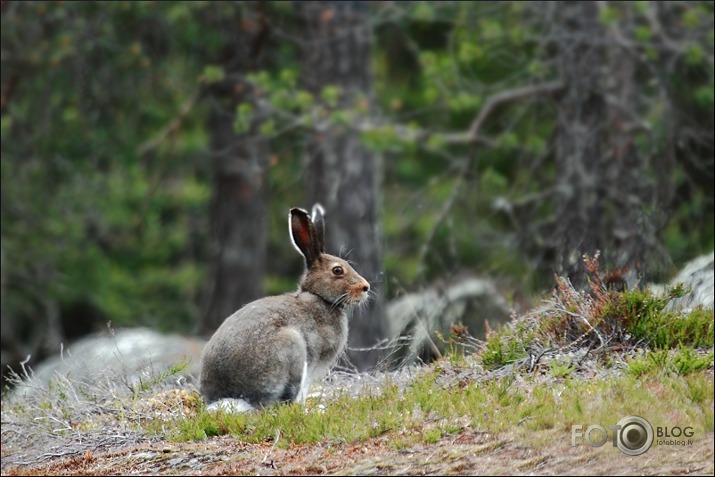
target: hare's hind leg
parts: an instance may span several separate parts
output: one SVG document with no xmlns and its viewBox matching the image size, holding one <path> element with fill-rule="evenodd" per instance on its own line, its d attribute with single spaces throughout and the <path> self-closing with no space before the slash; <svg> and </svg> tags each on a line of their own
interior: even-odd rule
<svg viewBox="0 0 715 477">
<path fill-rule="evenodd" d="M 278 400 L 284 402 L 298 401 L 304 403 L 307 395 L 307 391 L 309 384 L 307 356 L 307 346 L 301 334 L 293 328 L 286 328 L 280 331 L 280 340 L 282 345 L 279 349 L 277 358 L 279 363 L 287 365 L 287 371 L 281 384 L 282 389 L 277 389 L 279 397 Z"/>
<path fill-rule="evenodd" d="M 308 374 L 307 360 L 304 361 L 300 387 L 298 394 L 296 397 L 296 401 L 300 402 L 301 404 L 305 404 L 306 399 L 308 390 L 310 384 Z"/>
</svg>

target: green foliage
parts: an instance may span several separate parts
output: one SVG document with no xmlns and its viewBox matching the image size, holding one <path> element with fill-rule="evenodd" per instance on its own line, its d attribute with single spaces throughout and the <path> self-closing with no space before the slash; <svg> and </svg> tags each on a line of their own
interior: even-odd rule
<svg viewBox="0 0 715 477">
<path fill-rule="evenodd" d="M 572 374 L 575 369 L 574 364 L 569 360 L 557 360 L 552 361 L 549 365 L 549 374 L 556 378 L 563 378 L 567 377 Z"/>
<path fill-rule="evenodd" d="M 180 132 L 141 156 L 137 155 L 178 113 L 178 107 L 195 94 L 197 76 L 203 70 L 207 81 L 219 81 L 221 70 L 187 55 L 165 55 L 179 49 L 194 38 L 185 21 L 204 9 L 197 5 L 112 4 L 99 10 L 94 3 L 65 4 L 41 3 L 17 5 L 3 13 L 3 46 L 17 58 L 33 62 L 31 74 L 13 63 L 12 71 L 24 78 L 3 113 L 2 215 L 3 280 L 8 279 L 64 306 L 80 300 L 95 304 L 115 325 L 154 325 L 161 328 L 188 331 L 196 321 L 196 294 L 204 280 L 204 265 L 192 251 L 202 249 L 207 237 L 205 214 L 210 192 L 200 167 L 191 160 L 208 145 L 202 117 L 185 118 Z M 23 315 L 18 298 L 23 291 L 14 289 L 12 299 L 2 306 L 12 316 Z M 208 50 L 216 42 L 214 33 L 207 33 L 201 40 Z M 161 39 L 145 27 L 162 24 Z"/>
<path fill-rule="evenodd" d="M 341 94 L 341 89 L 338 87 L 333 85 L 329 85 L 324 87 L 319 96 L 331 107 L 336 107 Z"/>
<path fill-rule="evenodd" d="M 631 363 L 631 370 L 636 376 L 649 372 L 653 366 L 663 369 L 672 369 L 682 374 L 701 369 L 713 358 L 702 360 L 692 353 L 692 348 L 713 348 L 714 310 L 699 308 L 684 313 L 680 310 L 668 310 L 668 304 L 674 298 L 682 296 L 686 291 L 680 283 L 659 294 L 646 290 L 607 291 L 602 282 L 597 258 L 585 256 L 584 261 L 591 274 L 591 294 L 576 291 L 566 280 L 558 278 L 550 306 L 535 310 L 505 327 L 487 339 L 485 348 L 481 355 L 483 365 L 489 369 L 500 368 L 526 357 L 531 349 L 550 350 L 578 349 L 585 346 L 603 348 L 613 346 L 644 347 L 661 351 L 648 354 L 645 359 Z M 555 360 L 550 365 L 550 373 L 556 377 L 565 377 L 573 371 L 571 361 Z M 673 360 L 666 362 L 669 350 L 675 348 L 679 349 Z"/>
<path fill-rule="evenodd" d="M 398 138 L 393 127 L 388 125 L 388 126 L 374 128 L 363 133 L 362 132 L 361 138 L 364 144 L 373 150 L 378 151 L 382 151 L 395 150 L 399 145 Z"/>
<path fill-rule="evenodd" d="M 666 311 L 666 306 L 671 298 L 682 295 L 684 291 L 681 286 L 672 289 L 662 296 L 656 295 L 649 291 L 634 290 L 613 295 L 613 300 L 608 303 L 603 311 L 603 317 L 613 317 L 622 322 L 626 332 L 632 335 L 635 340 L 648 344 L 656 348 L 671 348 L 676 346 L 685 345 L 696 347 L 713 346 L 713 311 L 700 308 L 694 310 L 683 316 L 676 311 Z"/>
<path fill-rule="evenodd" d="M 147 379 L 140 378 L 138 382 L 134 385 L 133 394 L 136 400 L 140 394 L 149 390 L 169 377 L 176 376 L 188 367 L 190 361 L 182 361 L 171 366 L 162 372 L 151 376 Z"/>
<path fill-rule="evenodd" d="M 210 255 L 208 215 L 211 193 L 209 111 L 220 107 L 204 93 L 230 84 L 236 31 L 255 29 L 255 10 L 247 3 L 202 3 L 122 2 L 100 7 L 96 3 L 10 2 L 2 17 L 4 103 L 0 125 L 2 141 L 2 279 L 12 289 L 4 295 L 3 311 L 15 316 L 32 316 L 44 297 L 64 305 L 89 300 L 116 324 L 148 324 L 187 331 L 198 321 L 200 289 L 205 286 Z M 259 71 L 241 65 L 241 103 L 223 112 L 239 135 L 263 135 L 270 141 L 270 257 L 282 257 L 285 234 L 283 220 L 285 205 L 305 200 L 301 165 L 305 136 L 328 127 L 350 133 L 357 124 L 363 144 L 384 156 L 383 219 L 387 295 L 467 269 L 501 277 L 517 288 L 534 291 L 550 285 L 548 275 L 539 272 L 534 257 L 519 249 L 519 229 L 541 221 L 531 234 L 537 244 L 556 218 L 546 195 L 555 177 L 553 137 L 557 123 L 553 102 L 536 98 L 499 104 L 482 125 L 477 143 L 462 142 L 453 134 L 466 132 L 495 94 L 558 78 L 551 47 L 544 44 L 543 23 L 531 3 L 425 2 L 391 5 L 390 22 L 371 21 L 377 41 L 369 58 L 376 91 L 356 93 L 339 85 L 323 85 L 312 93 L 302 84 L 293 7 L 280 2 L 265 5 L 268 22 L 277 26 L 255 52 Z M 664 50 L 648 18 L 652 5 L 606 3 L 599 10 L 599 21 L 618 28 L 637 52 L 658 61 L 637 70 L 638 110 L 634 114 L 650 132 L 636 135 L 637 152 L 658 159 L 669 147 L 673 120 L 681 117 L 693 124 L 711 126 L 713 105 L 712 44 L 712 4 L 664 5 L 674 13 L 667 28 L 678 54 Z M 666 210 L 661 237 L 677 264 L 714 247 L 711 191 L 707 185 L 693 187 L 693 170 L 712 163 L 712 147 L 701 144 L 684 153 L 686 164 L 673 164 L 673 210 Z M 641 313 L 632 326 L 639 338 L 668 347 L 702 323 L 693 317 L 668 327 L 659 322 L 655 307 L 633 298 L 614 314 Z M 281 264 L 270 263 L 267 284 L 271 293 L 292 287 Z M 492 345 L 494 365 L 519 358 L 521 351 Z M 669 115 L 661 91 L 672 91 L 677 118 Z M 653 88 L 651 70 L 665 64 L 677 66 L 658 75 L 659 88 Z M 368 14 L 382 19 L 384 5 L 370 4 Z M 702 328 L 698 340 L 706 343 L 713 332 Z M 643 210 L 643 216 L 659 219 L 659 210 Z M 659 181 L 656 169 L 646 172 L 650 181 Z"/>
<path fill-rule="evenodd" d="M 444 131 L 466 131 L 478 115 L 489 97 L 512 86 L 536 83 L 557 77 L 553 62 L 540 39 L 538 12 L 527 3 L 495 4 L 485 3 L 448 3 L 438 6 L 417 6 L 399 22 L 396 31 L 388 28 L 379 36 L 376 54 L 377 92 L 384 112 L 391 113 L 397 123 L 406 121 L 425 133 L 412 151 L 394 147 L 395 155 L 385 162 L 388 188 L 385 194 L 385 203 L 401 203 L 409 197 L 408 213 L 386 209 L 384 217 L 388 243 L 403 244 L 415 239 L 415 227 L 388 226 L 389 222 L 421 221 L 437 213 L 426 198 L 430 180 L 439 176 L 426 163 L 433 158 L 449 163 L 466 155 L 463 147 L 444 140 Z M 548 200 L 537 200 L 532 208 L 515 209 L 516 215 L 501 214 L 492 207 L 495 193 L 508 204 L 523 206 L 549 188 L 548 179 L 558 176 L 548 158 L 553 158 L 555 115 L 546 102 L 505 104 L 493 112 L 479 133 L 494 141 L 487 146 L 477 143 L 474 164 L 465 175 L 471 179 L 457 206 L 452 207 L 442 225 L 443 234 L 436 234 L 422 274 L 405 277 L 395 265 L 410 261 L 406 256 L 388 263 L 388 274 L 400 276 L 403 287 L 411 281 L 429 280 L 452 272 L 456 268 L 496 271 L 520 281 L 520 286 L 543 288 L 549 285 L 548 273 L 534 279 L 534 269 L 524 266 L 526 257 L 514 253 L 514 236 L 515 218 L 528 216 L 531 223 L 541 222 L 548 230 L 557 219 Z M 668 229 L 668 248 L 679 261 L 713 249 L 711 202 L 707 189 L 692 191 L 692 197 L 680 204 Z M 646 15 L 651 15 L 652 3 L 619 4 L 609 1 L 599 7 L 599 19 L 607 28 L 616 27 L 646 53 L 663 54 Z M 685 80 L 678 69 L 669 78 L 679 78 L 672 88 L 683 92 L 682 101 L 712 106 L 713 76 L 707 72 L 708 62 L 700 54 L 707 49 L 702 34 L 697 42 L 684 41 L 686 61 L 699 71 Z M 643 115 L 658 131 L 657 136 L 637 135 L 638 153 L 645 154 L 665 144 L 667 127 L 661 101 L 644 88 L 643 95 L 651 98 Z M 691 29 L 711 13 L 711 6 L 690 4 L 676 9 Z M 503 178 L 504 187 L 496 189 L 481 186 L 493 170 Z M 377 145 L 374 136 L 363 135 L 364 141 L 379 150 L 388 151 L 395 138 L 389 137 Z M 652 268 L 661 275 L 643 279 L 669 279 L 658 264 Z M 534 230 L 534 242 L 543 244 L 549 238 Z M 455 261 L 448 252 L 457 242 L 460 260 Z M 712 114 L 703 112 L 702 124 L 712 124 Z M 433 233 L 429 228 L 416 234 L 421 240 Z M 705 153 L 696 161 L 704 165 L 712 162 Z M 514 271 L 512 263 L 516 254 L 523 266 Z M 400 182 L 403 172 L 409 170 L 411 182 Z M 465 226 L 446 232 L 449 222 Z M 644 210 L 645 217 L 656 216 L 658 211 Z M 458 180 L 452 175 L 447 180 L 454 187 Z M 473 252 L 474 248 L 489 249 L 489 253 Z M 418 247 L 407 250 L 407 254 L 418 254 Z"/>
<path fill-rule="evenodd" d="M 218 83 L 224 80 L 225 76 L 225 72 L 221 66 L 215 65 L 208 65 L 204 67 L 202 79 L 208 83 Z"/>
<path fill-rule="evenodd" d="M 649 375 L 656 375 L 672 373 L 683 376 L 696 372 L 708 369 L 713 366 L 714 358 L 713 350 L 704 355 L 698 354 L 692 347 L 686 346 L 672 351 L 665 349 L 648 351 L 643 355 L 628 362 L 628 371 L 634 376 L 638 378 Z"/>
<path fill-rule="evenodd" d="M 250 128 L 252 122 L 254 110 L 252 105 L 248 103 L 240 103 L 237 107 L 234 122 L 234 129 L 237 133 L 242 134 L 248 132 Z"/>
<path fill-rule="evenodd" d="M 702 48 L 698 45 L 690 45 L 687 49 L 685 53 L 686 62 L 691 65 L 699 65 L 703 61 L 705 54 Z"/>
<path fill-rule="evenodd" d="M 518 323 L 514 328 L 506 327 L 487 339 L 486 345 L 486 349 L 482 354 L 482 364 L 489 369 L 493 369 L 501 367 L 521 359 L 527 356 L 527 352 L 534 338 L 534 331 L 527 326 Z"/>
</svg>

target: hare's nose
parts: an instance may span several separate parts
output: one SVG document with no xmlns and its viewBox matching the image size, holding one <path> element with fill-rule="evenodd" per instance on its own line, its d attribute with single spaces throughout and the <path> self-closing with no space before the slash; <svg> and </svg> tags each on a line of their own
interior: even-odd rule
<svg viewBox="0 0 715 477">
<path fill-rule="evenodd" d="M 370 288 L 369 284 L 366 283 L 363 287 L 363 292 L 367 292 L 371 289 Z"/>
</svg>

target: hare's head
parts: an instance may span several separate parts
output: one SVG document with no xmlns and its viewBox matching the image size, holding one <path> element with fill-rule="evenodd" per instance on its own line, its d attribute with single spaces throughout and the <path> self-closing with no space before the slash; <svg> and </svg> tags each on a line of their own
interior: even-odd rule
<svg viewBox="0 0 715 477">
<path fill-rule="evenodd" d="M 332 305 L 336 307 L 359 304 L 367 298 L 370 287 L 369 283 L 361 276 L 343 259 L 325 253 L 324 246 L 324 233 L 325 225 L 323 208 L 318 204 L 313 206 L 311 217 L 306 210 L 298 208 L 292 208 L 290 212 L 289 221 L 291 235 L 294 245 L 305 258 L 306 266 L 306 272 L 300 284 L 301 290 L 313 293 Z"/>
</svg>

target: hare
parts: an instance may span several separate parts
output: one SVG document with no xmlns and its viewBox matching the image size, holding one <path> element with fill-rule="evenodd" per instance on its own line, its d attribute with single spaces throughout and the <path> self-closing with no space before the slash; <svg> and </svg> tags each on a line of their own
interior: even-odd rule
<svg viewBox="0 0 715 477">
<path fill-rule="evenodd" d="M 225 320 L 208 342 L 203 352 L 200 376 L 200 390 L 211 410 L 219 408 L 240 412 L 279 403 L 295 401 L 304 403 L 310 382 L 326 373 L 345 348 L 348 334 L 347 309 L 367 300 L 370 284 L 343 259 L 324 253 L 324 211 L 320 204 L 314 204 L 311 217 L 304 209 L 292 208 L 289 215 L 289 230 L 294 244 L 305 260 L 306 270 L 296 292 L 263 298 L 247 304 Z"/>
</svg>

